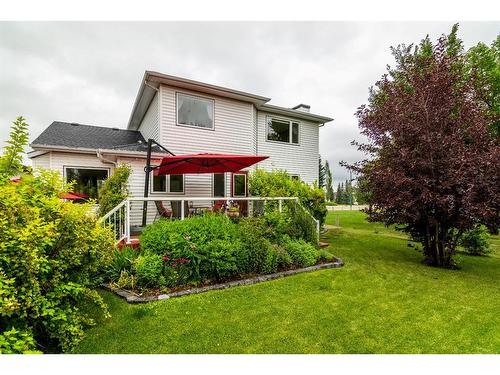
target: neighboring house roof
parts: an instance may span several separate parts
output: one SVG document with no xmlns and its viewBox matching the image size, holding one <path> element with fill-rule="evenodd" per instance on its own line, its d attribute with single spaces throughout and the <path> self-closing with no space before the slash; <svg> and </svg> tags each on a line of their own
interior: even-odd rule
<svg viewBox="0 0 500 375">
<path fill-rule="evenodd" d="M 33 148 L 51 148 L 56 147 L 72 149 L 99 150 L 121 150 L 127 152 L 147 152 L 147 143 L 139 131 L 128 130 L 116 128 L 104 127 L 64 122 L 55 121 L 40 134 L 30 145 Z M 163 153 L 159 148 L 153 146 L 153 151 Z"/>
<path fill-rule="evenodd" d="M 252 103 L 259 109 L 265 110 L 271 112 L 279 110 L 284 114 L 318 123 L 325 123 L 333 120 L 332 118 L 316 115 L 306 112 L 296 110 L 297 107 L 291 108 L 280 107 L 266 104 L 272 99 L 266 97 L 241 91 L 174 76 L 164 74 L 152 71 L 146 71 L 140 86 L 130 117 L 127 128 L 131 130 L 137 130 L 144 116 L 160 85 L 161 84 L 199 92 L 217 96 L 229 98 Z"/>
</svg>

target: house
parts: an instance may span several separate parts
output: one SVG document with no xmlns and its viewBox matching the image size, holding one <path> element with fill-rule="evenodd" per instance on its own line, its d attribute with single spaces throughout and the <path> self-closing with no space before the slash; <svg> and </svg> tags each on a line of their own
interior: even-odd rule
<svg viewBox="0 0 500 375">
<path fill-rule="evenodd" d="M 152 139 L 177 155 L 199 153 L 221 153 L 270 156 L 257 166 L 266 170 L 285 169 L 292 176 L 311 184 L 318 179 L 319 127 L 333 120 L 328 117 L 312 114 L 308 105 L 301 104 L 290 109 L 269 104 L 270 98 L 245 92 L 150 71 L 146 71 L 137 95 L 126 130 L 121 129 L 55 121 L 31 143 L 33 151 L 29 153 L 33 166 L 57 170 L 67 179 L 76 181 L 75 191 L 96 198 L 99 185 L 111 174 L 118 163 L 127 163 L 133 168 L 128 187 L 132 196 L 141 197 L 144 192 L 144 171 L 148 138 Z M 150 196 L 216 197 L 247 196 L 247 182 L 246 171 L 234 174 L 205 174 L 154 176 L 150 178 Z M 152 151 L 153 160 L 158 163 L 165 154 L 157 145 Z M 138 220 L 141 211 L 138 206 L 131 219 Z"/>
</svg>

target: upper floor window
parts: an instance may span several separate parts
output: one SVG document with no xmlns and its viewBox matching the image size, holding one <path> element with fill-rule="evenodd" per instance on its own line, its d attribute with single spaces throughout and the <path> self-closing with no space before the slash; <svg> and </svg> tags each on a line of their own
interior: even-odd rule
<svg viewBox="0 0 500 375">
<path fill-rule="evenodd" d="M 212 129 L 214 128 L 214 100 L 189 95 L 181 93 L 177 93 L 177 124 L 182 125 Z"/>
<path fill-rule="evenodd" d="M 299 144 L 299 124 L 296 122 L 285 120 L 273 118 L 268 118 L 267 123 L 267 140 L 281 142 L 286 143 Z"/>
</svg>

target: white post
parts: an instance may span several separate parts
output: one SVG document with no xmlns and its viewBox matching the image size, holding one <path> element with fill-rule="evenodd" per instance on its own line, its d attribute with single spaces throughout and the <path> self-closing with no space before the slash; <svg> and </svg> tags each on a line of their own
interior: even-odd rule
<svg viewBox="0 0 500 375">
<path fill-rule="evenodd" d="M 130 243 L 130 202 L 127 198 L 125 208 L 125 227 L 126 243 Z"/>
<path fill-rule="evenodd" d="M 316 220 L 316 224 L 317 236 L 317 240 L 319 246 L 320 238 L 320 221 L 318 220 Z"/>
<path fill-rule="evenodd" d="M 184 207 L 184 199 L 182 199 L 181 202 L 181 220 L 184 220 L 184 214 L 185 216 Z"/>
<path fill-rule="evenodd" d="M 281 214 L 282 210 L 282 199 L 279 199 L 279 211 Z"/>
</svg>

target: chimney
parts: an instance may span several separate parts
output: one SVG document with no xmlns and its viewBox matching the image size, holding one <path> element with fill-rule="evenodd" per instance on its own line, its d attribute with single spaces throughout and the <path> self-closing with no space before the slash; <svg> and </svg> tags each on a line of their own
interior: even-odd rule
<svg viewBox="0 0 500 375">
<path fill-rule="evenodd" d="M 310 112 L 310 105 L 304 104 L 301 103 L 291 109 L 304 112 Z"/>
</svg>

